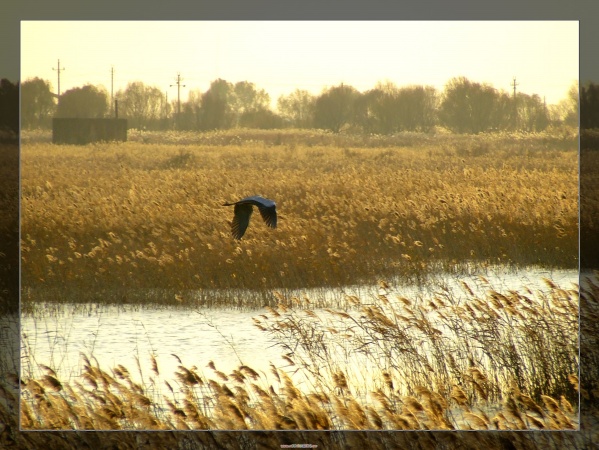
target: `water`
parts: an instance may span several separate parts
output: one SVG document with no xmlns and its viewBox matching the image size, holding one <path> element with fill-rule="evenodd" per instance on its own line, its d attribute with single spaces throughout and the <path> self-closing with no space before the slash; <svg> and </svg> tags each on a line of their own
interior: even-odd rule
<svg viewBox="0 0 599 450">
<path fill-rule="evenodd" d="M 22 318 L 23 353 L 28 354 L 34 363 L 46 365 L 56 370 L 61 380 L 68 380 L 80 373 L 83 367 L 82 354 L 93 355 L 102 368 L 106 370 L 120 364 L 126 367 L 136 380 L 152 375 L 150 354 L 156 357 L 160 374 L 170 379 L 181 363 L 188 368 L 195 366 L 203 370 L 209 362 L 213 361 L 218 369 L 227 373 L 242 364 L 268 369 L 270 361 L 281 363 L 279 352 L 272 345 L 267 336 L 253 325 L 252 317 L 257 313 L 222 310 L 190 311 L 183 309 L 157 309 L 114 306 L 98 306 L 86 312 L 73 312 L 71 306 L 65 305 L 49 316 Z M 30 367 L 23 366 L 25 374 Z M 35 366 L 30 369 L 39 374 Z"/>
<path fill-rule="evenodd" d="M 244 311 L 217 309 L 152 308 L 148 307 L 90 305 L 85 306 L 63 305 L 50 312 L 42 309 L 21 318 L 23 376 L 28 377 L 44 374 L 41 364 L 54 368 L 61 381 L 71 381 L 80 375 L 84 364 L 81 354 L 92 355 L 105 371 L 119 364 L 128 368 L 134 381 L 146 383 L 150 378 L 166 380 L 172 383 L 178 366 L 197 367 L 199 375 L 215 378 L 212 370 L 207 368 L 208 362 L 213 361 L 217 369 L 227 374 L 244 363 L 259 372 L 270 373 L 270 363 L 279 368 L 294 369 L 280 356 L 287 352 L 271 341 L 269 335 L 254 326 L 252 318 L 264 314 L 264 310 Z M 558 286 L 569 289 L 578 281 L 578 272 L 573 270 L 552 271 L 539 269 L 511 272 L 501 269 L 485 272 L 489 285 L 473 274 L 466 276 L 446 276 L 437 280 L 437 288 L 407 286 L 394 289 L 392 293 L 410 298 L 431 295 L 443 286 L 455 293 L 461 292 L 461 281 L 467 282 L 472 290 L 483 296 L 489 288 L 502 292 L 511 289 L 520 290 L 525 286 L 531 289 L 546 289 L 541 277 L 552 279 Z M 307 296 L 323 295 L 338 298 L 345 295 L 359 295 L 363 303 L 376 297 L 379 287 L 366 287 L 362 286 L 324 293 L 320 291 L 304 291 Z M 156 375 L 152 370 L 150 354 L 156 357 L 160 376 Z"/>
</svg>

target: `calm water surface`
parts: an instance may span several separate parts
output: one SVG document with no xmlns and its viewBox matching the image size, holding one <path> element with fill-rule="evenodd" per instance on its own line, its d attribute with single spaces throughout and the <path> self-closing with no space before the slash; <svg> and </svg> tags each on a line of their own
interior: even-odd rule
<svg viewBox="0 0 599 450">
<path fill-rule="evenodd" d="M 219 371 L 229 373 L 243 363 L 258 371 L 269 372 L 271 363 L 280 368 L 289 366 L 280 356 L 286 352 L 270 340 L 268 335 L 253 325 L 252 317 L 258 317 L 264 310 L 243 311 L 219 309 L 200 309 L 133 307 L 90 305 L 64 305 L 52 313 L 36 312 L 21 319 L 23 375 L 28 376 L 43 373 L 38 365 L 46 365 L 56 370 L 60 380 L 72 380 L 80 374 L 83 367 L 82 354 L 93 355 L 105 371 L 120 364 L 126 367 L 134 380 L 147 382 L 150 377 L 159 378 L 152 372 L 150 354 L 156 357 L 161 379 L 172 382 L 180 360 L 188 369 L 196 365 L 199 374 L 214 378 L 212 371 L 205 366 L 212 360 Z M 501 291 L 526 287 L 546 290 L 542 277 L 549 278 L 561 287 L 569 289 L 578 281 L 578 272 L 574 270 L 556 271 L 531 269 L 518 272 L 497 271 L 485 274 L 493 290 Z M 438 282 L 460 293 L 460 281 L 466 281 L 473 290 L 484 294 L 490 287 L 475 276 L 448 276 Z M 378 287 L 362 287 L 327 292 L 302 291 L 310 298 L 314 295 L 337 296 L 358 294 L 364 303 L 378 294 Z M 409 286 L 393 290 L 389 298 L 396 294 L 408 297 L 416 295 L 428 296 L 436 292 L 435 288 L 418 288 Z"/>
</svg>

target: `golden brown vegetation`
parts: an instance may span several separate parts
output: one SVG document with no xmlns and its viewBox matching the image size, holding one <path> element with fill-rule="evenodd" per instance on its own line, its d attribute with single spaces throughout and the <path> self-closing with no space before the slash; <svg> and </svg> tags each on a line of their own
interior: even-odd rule
<svg viewBox="0 0 599 450">
<path fill-rule="evenodd" d="M 546 279 L 548 291 L 496 292 L 483 277 L 484 296 L 475 295 L 467 284 L 463 284 L 463 296 L 446 287 L 429 296 L 408 299 L 381 292 L 377 299 L 363 300 L 354 296 L 347 301 L 355 307 L 349 311 L 312 309 L 306 300 L 291 299 L 291 304 L 303 303 L 304 309 L 293 309 L 282 304 L 254 320 L 257 327 L 271 335 L 293 358 L 293 364 L 311 375 L 317 385 L 328 392 L 336 388 L 347 389 L 335 377 L 340 369 L 357 382 L 349 384 L 352 391 L 364 390 L 364 379 L 374 389 L 387 395 L 410 395 L 418 387 L 441 394 L 446 403 L 453 398 L 460 405 L 478 405 L 499 402 L 509 394 L 518 398 L 523 391 L 539 402 L 543 394 L 578 402 L 577 387 L 573 389 L 573 374 L 578 374 L 578 288 L 563 289 Z M 364 377 L 365 366 L 375 368 Z"/>
<path fill-rule="evenodd" d="M 51 369 L 39 380 L 27 379 L 22 384 L 21 425 L 24 429 L 127 430 L 302 430 L 393 430 L 510 429 L 514 430 L 535 429 L 558 430 L 577 428 L 577 416 L 568 401 L 545 396 L 538 403 L 520 392 L 507 396 L 503 405 L 495 407 L 491 416 L 488 410 L 471 406 L 469 402 L 456 400 L 455 406 L 441 394 L 421 386 L 415 386 L 413 395 L 401 396 L 391 390 L 374 392 L 375 403 L 369 404 L 353 396 L 347 385 L 335 391 L 305 393 L 298 388 L 284 370 L 273 368 L 274 380 L 269 380 L 246 366 L 241 366 L 222 381 L 221 377 L 207 378 L 197 374 L 197 369 L 180 366 L 177 375 L 182 393 L 157 402 L 150 397 L 145 387 L 132 381 L 126 368 L 119 366 L 107 372 L 87 360 L 81 378 L 83 382 L 61 383 Z M 460 392 L 460 388 L 454 388 L 452 399 Z"/>
<path fill-rule="evenodd" d="M 583 316 L 581 326 L 582 377 L 579 381 L 573 373 L 568 377 L 570 389 L 576 390 L 580 381 L 581 401 L 584 407 L 580 432 L 494 432 L 472 433 L 420 432 L 381 433 L 377 432 L 319 433 L 290 430 L 284 433 L 254 431 L 250 433 L 202 432 L 140 432 L 98 433 L 83 432 L 20 433 L 17 419 L 19 401 L 24 402 L 23 414 L 32 416 L 31 426 L 40 428 L 67 423 L 71 428 L 78 419 L 72 418 L 72 410 L 82 413 L 80 422 L 97 430 L 112 426 L 141 426 L 145 421 L 157 428 L 189 424 L 192 429 L 196 420 L 209 413 L 210 409 L 201 409 L 202 401 L 188 406 L 184 396 L 169 399 L 174 408 L 167 402 L 156 404 L 149 393 L 151 386 L 137 386 L 128 380 L 126 368 L 118 367 L 107 371 L 90 362 L 84 370 L 97 385 L 97 397 L 93 397 L 94 387 L 90 380 L 78 385 L 57 378 L 49 371 L 36 380 L 25 380 L 26 399 L 19 398 L 17 377 L 7 378 L 4 363 L 0 372 L 0 447 L 20 449 L 41 448 L 54 449 L 77 448 L 138 448 L 159 449 L 182 448 L 278 448 L 282 444 L 315 444 L 321 448 L 422 449 L 537 449 L 590 448 L 599 441 L 596 401 L 599 396 L 597 342 L 599 283 L 584 278 L 581 282 L 580 305 Z M 397 393 L 401 403 L 385 405 L 385 396 L 377 403 L 367 403 L 341 390 L 333 391 L 328 399 L 300 393 L 296 402 L 274 403 L 277 396 L 282 400 L 288 391 L 294 396 L 294 383 L 286 384 L 284 379 L 260 377 L 254 380 L 247 369 L 238 368 L 245 380 L 232 373 L 224 380 L 216 375 L 216 368 L 204 369 L 208 376 L 194 368 L 181 367 L 177 378 L 184 388 L 213 396 L 212 410 L 224 415 L 225 420 L 239 420 L 223 413 L 236 408 L 247 422 L 243 406 L 264 399 L 263 408 L 271 408 L 271 403 L 280 412 L 295 412 L 296 416 L 275 417 L 272 422 L 293 427 L 299 417 L 310 420 L 302 411 L 319 401 L 334 425 L 343 428 L 369 423 L 376 429 L 396 423 L 442 424 L 438 411 L 445 405 L 436 395 L 447 394 L 448 387 L 440 392 L 415 385 L 406 395 Z M 478 429 L 507 427 L 515 429 L 524 424 L 531 429 L 567 428 L 568 420 L 577 424 L 568 404 L 576 411 L 576 403 L 542 391 L 541 398 L 536 397 L 525 387 L 511 386 L 503 402 L 493 414 L 471 406 L 470 397 L 480 395 L 473 380 L 486 389 L 481 375 L 488 378 L 488 369 L 476 361 L 464 375 L 468 382 L 463 386 L 451 386 L 448 407 L 440 416 L 458 417 L 460 427 Z M 398 382 L 393 372 L 380 372 L 381 390 L 394 389 Z M 342 371 L 335 378 L 340 390 L 346 384 L 351 390 L 351 377 Z M 133 401 L 139 411 L 133 412 L 131 406 L 119 406 L 118 396 Z M 258 407 L 251 425 L 268 422 L 257 413 L 265 410 Z M 42 415 L 56 406 L 63 418 Z M 569 150 L 572 144 L 566 142 L 565 148 Z M 193 405 L 201 412 L 195 415 Z M 279 390 L 272 393 L 269 385 Z M 272 308 L 280 314 L 281 307 Z"/>
<path fill-rule="evenodd" d="M 382 386 L 374 402 L 366 403 L 354 394 L 350 375 L 339 370 L 335 379 L 340 388 L 328 394 L 307 393 L 276 368 L 269 374 L 256 374 L 250 367 L 240 367 L 228 374 L 218 374 L 218 367 L 212 363 L 203 369 L 180 367 L 176 376 L 183 395 L 165 395 L 163 402 L 156 402 L 150 393 L 160 382 L 159 364 L 155 362 L 146 386 L 132 382 L 128 369 L 118 366 L 109 371 L 86 359 L 80 382 L 58 380 L 49 368 L 36 380 L 23 380 L 22 424 L 41 429 L 51 426 L 85 426 L 95 430 L 150 426 L 157 430 L 172 427 L 198 429 L 214 426 L 218 429 L 245 424 L 249 430 L 258 426 L 292 428 L 284 433 L 269 432 L 235 433 L 216 432 L 192 433 L 135 432 L 109 433 L 19 433 L 15 420 L 18 402 L 15 376 L 9 384 L 4 377 L 0 383 L 0 444 L 7 448 L 25 449 L 34 448 L 142 448 L 163 449 L 190 446 L 194 448 L 275 448 L 283 444 L 313 444 L 323 448 L 349 448 L 478 449 L 482 445 L 491 450 L 513 448 L 529 450 L 538 449 L 589 448 L 598 438 L 596 399 L 597 394 L 596 321 L 583 320 L 581 345 L 585 364 L 582 371 L 581 398 L 584 407 L 581 418 L 582 430 L 572 433 L 569 426 L 578 426 L 575 404 L 557 395 L 544 395 L 537 398 L 513 384 L 492 411 L 473 405 L 469 397 L 478 390 L 472 382 L 437 391 L 415 385 L 406 395 L 396 392 L 396 375 L 381 373 Z M 428 426 L 437 429 L 453 425 L 455 419 L 460 428 L 486 431 L 482 433 L 417 432 L 383 433 L 368 431 L 345 433 L 312 433 L 292 429 L 299 425 L 347 428 L 393 429 Z M 599 308 L 599 282 L 590 276 L 581 280 L 581 310 L 587 319 L 595 317 Z M 481 376 L 489 376 L 484 367 L 475 365 L 468 368 L 466 375 L 486 388 Z M 523 427 L 544 432 L 487 432 L 496 429 L 518 430 Z M 580 380 L 572 373 L 568 381 L 575 391 Z M 280 315 L 284 308 L 277 307 Z"/>
<path fill-rule="evenodd" d="M 244 364 L 226 375 L 211 361 L 204 370 L 180 364 L 175 375 L 176 385 L 162 378 L 156 358 L 152 356 L 152 373 L 141 377 L 143 383 L 134 382 L 128 369 L 119 364 L 109 372 L 84 355 L 82 374 L 74 381 L 62 382 L 52 368 L 42 365 L 43 375 L 22 381 L 23 393 L 21 413 L 22 426 L 27 429 L 151 429 L 386 430 L 444 430 L 453 429 L 506 430 L 572 430 L 578 428 L 578 387 L 577 290 L 566 290 L 547 280 L 547 291 L 502 293 L 491 290 L 484 299 L 471 294 L 467 301 L 448 290 L 432 299 L 393 298 L 384 293 L 368 304 L 353 296 L 354 311 L 291 308 L 282 303 L 254 319 L 256 326 L 273 337 L 285 353 L 288 369 L 271 366 L 271 374 L 261 373 Z M 171 393 L 159 395 L 164 385 Z"/>
<path fill-rule="evenodd" d="M 149 301 L 148 288 L 169 290 L 159 301 L 174 301 L 173 289 L 181 294 L 193 289 L 246 289 L 267 293 L 249 303 L 257 307 L 272 301 L 269 290 L 368 283 L 380 278 L 418 280 L 439 269 L 453 270 L 464 262 L 523 265 L 536 264 L 575 268 L 577 260 L 577 166 L 576 139 L 568 137 L 503 135 L 491 136 L 431 136 L 408 134 L 396 137 L 355 137 L 309 132 L 247 132 L 240 136 L 231 134 L 177 135 L 183 143 L 165 135 L 167 143 L 137 142 L 66 146 L 32 142 L 22 145 L 22 274 L 25 302 L 40 300 L 34 289 L 43 289 L 46 300 Z M 257 220 L 240 243 L 229 237 L 230 211 L 221 204 L 251 194 L 262 194 L 277 201 L 280 217 L 278 230 L 266 230 Z M 237 294 L 227 304 L 245 304 Z"/>
</svg>

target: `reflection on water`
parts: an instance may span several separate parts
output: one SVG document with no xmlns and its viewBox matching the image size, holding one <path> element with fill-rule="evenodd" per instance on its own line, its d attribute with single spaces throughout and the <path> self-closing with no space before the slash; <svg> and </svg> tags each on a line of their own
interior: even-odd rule
<svg viewBox="0 0 599 450">
<path fill-rule="evenodd" d="M 229 371 L 243 363 L 255 368 L 267 369 L 269 361 L 282 366 L 277 349 L 273 347 L 265 334 L 253 326 L 252 318 L 257 313 L 221 310 L 191 311 L 180 309 L 140 309 L 112 306 L 101 306 L 82 314 L 69 312 L 69 304 L 56 314 L 40 318 L 22 317 L 23 353 L 28 354 L 34 364 L 45 364 L 55 369 L 61 379 L 68 379 L 80 373 L 82 366 L 81 353 L 92 355 L 105 370 L 120 364 L 128 368 L 134 379 L 140 380 L 138 360 L 144 377 L 151 375 L 150 354 L 155 355 L 161 375 L 166 379 L 171 379 L 179 364 L 177 357 L 187 368 L 195 365 L 201 370 L 212 360 L 220 371 Z M 26 375 L 30 367 L 24 364 L 23 370 Z M 36 374 L 36 366 L 32 370 Z"/>
<path fill-rule="evenodd" d="M 117 306 L 86 306 L 63 305 L 50 313 L 41 309 L 21 319 L 23 376 L 39 376 L 41 364 L 54 368 L 61 380 L 68 381 L 79 375 L 83 364 L 80 354 L 92 355 L 105 370 L 120 364 L 126 367 L 135 381 L 147 381 L 152 375 L 150 355 L 156 355 L 161 379 L 172 381 L 180 359 L 185 367 L 197 366 L 199 375 L 206 374 L 212 377 L 212 372 L 205 367 L 212 360 L 218 370 L 228 373 L 243 363 L 258 371 L 268 372 L 271 361 L 277 368 L 289 365 L 280 355 L 285 351 L 269 340 L 269 336 L 254 326 L 252 318 L 261 315 L 263 310 L 245 311 L 217 309 L 193 310 L 178 308 L 148 308 Z M 439 289 L 448 288 L 460 292 L 460 281 L 466 281 L 471 289 L 483 295 L 489 286 L 498 291 L 527 287 L 531 289 L 546 289 L 541 277 L 549 278 L 562 287 L 569 288 L 578 281 L 578 273 L 572 270 L 558 271 L 531 269 L 523 272 L 498 271 L 485 273 L 488 285 L 475 276 L 448 276 L 440 278 L 433 287 L 405 287 L 394 289 L 392 293 L 408 297 L 430 295 Z M 379 288 L 362 286 L 327 292 L 320 291 L 304 291 L 296 293 L 299 297 L 330 296 L 335 299 L 345 295 L 357 295 L 365 302 L 376 297 Z"/>
</svg>

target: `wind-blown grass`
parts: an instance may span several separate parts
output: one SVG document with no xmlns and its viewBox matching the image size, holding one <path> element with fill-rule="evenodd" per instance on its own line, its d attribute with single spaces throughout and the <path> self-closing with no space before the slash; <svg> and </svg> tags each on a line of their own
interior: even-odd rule
<svg viewBox="0 0 599 450">
<path fill-rule="evenodd" d="M 226 429 L 396 430 L 453 429 L 515 430 L 532 429 L 549 430 L 578 428 L 578 289 L 565 289 L 546 279 L 546 289 L 500 292 L 490 288 L 485 296 L 476 295 L 466 283 L 462 287 L 467 297 L 448 288 L 428 297 L 395 297 L 384 283 L 378 299 L 351 298 L 352 310 L 313 309 L 308 298 L 287 303 L 283 296 L 278 296 L 281 303 L 253 319 L 256 326 L 278 343 L 287 367 L 274 367 L 266 373 L 243 364 L 226 374 L 212 361 L 201 367 L 179 364 L 173 379 L 166 379 L 153 355 L 150 374 L 143 374 L 138 360 L 139 381 L 134 381 L 129 368 L 119 365 L 107 371 L 92 357 L 84 356 L 80 376 L 64 382 L 52 367 L 40 366 L 42 376 L 24 375 L 21 421 L 25 429 Z"/>
<path fill-rule="evenodd" d="M 266 133 L 259 142 L 247 131 L 234 143 L 102 143 L 85 146 L 65 146 L 36 143 L 22 145 L 22 276 L 25 302 L 39 300 L 43 289 L 45 300 L 147 302 L 147 295 L 135 298 L 140 289 L 161 289 L 169 293 L 154 300 L 175 303 L 173 291 L 247 289 L 259 292 L 258 299 L 242 306 L 273 304 L 270 290 L 337 286 L 374 282 L 380 278 L 423 281 L 430 272 L 456 269 L 466 261 L 478 264 L 539 265 L 574 268 L 577 263 L 577 161 L 576 140 L 562 137 L 505 135 L 472 137 L 409 135 L 393 138 L 363 138 L 314 133 Z M 261 194 L 277 201 L 280 218 L 277 230 L 266 229 L 256 215 L 242 241 L 233 241 L 228 230 L 232 212 L 221 204 L 250 194 Z M 236 299 L 223 297 L 222 302 L 233 306 Z"/>
<path fill-rule="evenodd" d="M 256 326 L 273 336 L 294 359 L 294 363 L 310 374 L 316 385 L 326 385 L 332 391 L 336 372 L 342 369 L 351 379 L 360 380 L 354 388 L 364 391 L 364 385 L 374 383 L 379 390 L 391 385 L 393 393 L 407 395 L 418 386 L 440 393 L 449 401 L 452 387 L 467 390 L 469 402 L 497 402 L 506 396 L 526 392 L 539 402 L 542 395 L 565 396 L 571 401 L 577 401 L 577 390 L 572 388 L 572 375 L 578 374 L 578 288 L 563 289 L 546 279 L 548 291 L 533 290 L 498 292 L 481 276 L 487 292 L 483 295 L 475 294 L 467 283 L 463 283 L 461 293 L 446 287 L 428 295 L 408 298 L 383 291 L 376 299 L 365 300 L 353 295 L 348 301 L 355 306 L 350 310 L 314 309 L 305 298 L 300 309 L 281 304 L 255 320 Z M 364 367 L 373 367 L 378 374 L 369 371 L 364 378 Z"/>
</svg>

